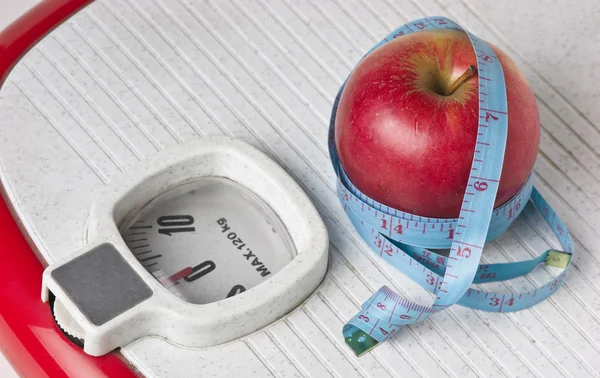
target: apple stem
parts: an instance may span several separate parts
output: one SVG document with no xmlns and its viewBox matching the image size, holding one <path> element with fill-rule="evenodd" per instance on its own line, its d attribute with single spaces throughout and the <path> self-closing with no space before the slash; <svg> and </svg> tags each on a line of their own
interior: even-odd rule
<svg viewBox="0 0 600 378">
<path fill-rule="evenodd" d="M 452 94 L 465 82 L 471 78 L 477 75 L 478 71 L 475 65 L 470 65 L 464 73 L 450 86 L 446 92 L 446 96 L 448 96 Z"/>
</svg>

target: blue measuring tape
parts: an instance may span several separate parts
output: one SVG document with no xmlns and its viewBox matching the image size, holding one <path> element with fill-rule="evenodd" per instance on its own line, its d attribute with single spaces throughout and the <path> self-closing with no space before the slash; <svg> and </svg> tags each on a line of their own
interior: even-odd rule
<svg viewBox="0 0 600 378">
<path fill-rule="evenodd" d="M 504 76 L 501 64 L 491 48 L 483 41 L 445 17 L 433 17 L 415 20 L 395 30 L 365 54 L 365 57 L 375 49 L 391 40 L 420 30 L 451 29 L 466 32 L 478 57 L 487 57 L 484 62 L 477 59 L 477 67 L 485 63 L 486 77 L 484 81 L 477 75 L 480 88 L 488 96 L 480 96 L 478 134 L 471 172 L 479 172 L 469 178 L 458 219 L 426 218 L 392 209 L 368 197 L 351 183 L 338 158 L 335 143 L 335 120 L 337 109 L 345 84 L 340 89 L 334 103 L 329 132 L 329 148 L 331 160 L 337 176 L 337 190 L 341 203 L 357 231 L 375 253 L 436 296 L 432 306 L 420 305 L 403 298 L 385 285 L 363 303 L 361 310 L 342 328 L 346 343 L 359 355 L 387 339 L 403 326 L 418 322 L 455 304 L 486 311 L 499 312 L 511 312 L 531 307 L 549 296 L 564 282 L 573 254 L 573 240 L 555 212 L 534 187 L 532 174 L 518 193 L 508 202 L 495 210 L 494 205 L 503 164 L 508 128 L 508 114 Z M 479 263 L 484 244 L 502 234 L 522 211 L 527 201 L 531 201 L 542 215 L 562 245 L 563 250 L 549 250 L 535 259 L 519 262 L 483 265 Z M 491 293 L 470 288 L 471 284 L 506 280 L 528 274 L 540 263 L 565 269 L 559 275 L 544 285 L 526 293 Z M 448 258 L 426 249 L 450 248 Z"/>
</svg>

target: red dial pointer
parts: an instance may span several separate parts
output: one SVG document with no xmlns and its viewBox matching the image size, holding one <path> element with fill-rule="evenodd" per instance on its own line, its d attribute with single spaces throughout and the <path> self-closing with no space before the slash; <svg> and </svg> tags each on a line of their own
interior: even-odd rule
<svg viewBox="0 0 600 378">
<path fill-rule="evenodd" d="M 166 279 L 162 281 L 163 285 L 167 285 L 171 284 L 176 283 L 183 278 L 188 275 L 192 273 L 193 271 L 191 267 L 187 267 L 175 273 Z"/>
</svg>

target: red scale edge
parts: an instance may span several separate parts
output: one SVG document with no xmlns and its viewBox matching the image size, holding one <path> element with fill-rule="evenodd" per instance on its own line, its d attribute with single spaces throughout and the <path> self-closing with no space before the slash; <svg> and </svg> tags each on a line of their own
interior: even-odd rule
<svg viewBox="0 0 600 378">
<path fill-rule="evenodd" d="M 0 182 L 0 258 L 5 268 L 0 277 L 0 344 L 2 353 L 19 375 L 26 377 L 124 377 L 138 377 L 142 375 L 134 372 L 118 353 L 111 353 L 101 357 L 92 357 L 69 341 L 58 328 L 54 320 L 48 303 L 43 303 L 41 299 L 42 274 L 47 262 L 39 260 L 12 214 L 9 200 L 3 187 Z M 4 83 L 6 78 L 12 69 L 25 54 L 39 41 L 56 27 L 90 3 L 92 0 L 43 0 L 11 24 L 0 33 L 0 88 Z"/>
</svg>

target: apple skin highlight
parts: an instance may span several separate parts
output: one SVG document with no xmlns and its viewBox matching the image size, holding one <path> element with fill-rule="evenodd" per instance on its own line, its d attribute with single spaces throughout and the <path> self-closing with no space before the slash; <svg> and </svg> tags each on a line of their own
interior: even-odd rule
<svg viewBox="0 0 600 378">
<path fill-rule="evenodd" d="M 479 119 L 478 109 L 480 96 L 477 75 L 485 78 L 487 58 L 480 53 L 476 56 L 466 33 L 452 30 L 420 31 L 400 37 L 381 46 L 363 59 L 351 74 L 342 93 L 336 115 L 335 132 L 337 151 L 343 168 L 354 185 L 371 198 L 395 209 L 426 217 L 457 218 L 461 208 L 475 150 Z M 540 137 L 539 115 L 535 97 L 525 78 L 516 65 L 505 53 L 488 43 L 500 60 L 505 76 L 508 106 L 508 136 L 502 173 L 495 208 L 510 200 L 521 188 L 532 171 L 538 150 Z M 473 65 L 477 66 L 479 60 L 478 72 L 452 88 L 456 81 Z M 493 128 L 493 118 L 489 117 L 488 125 Z"/>
</svg>

